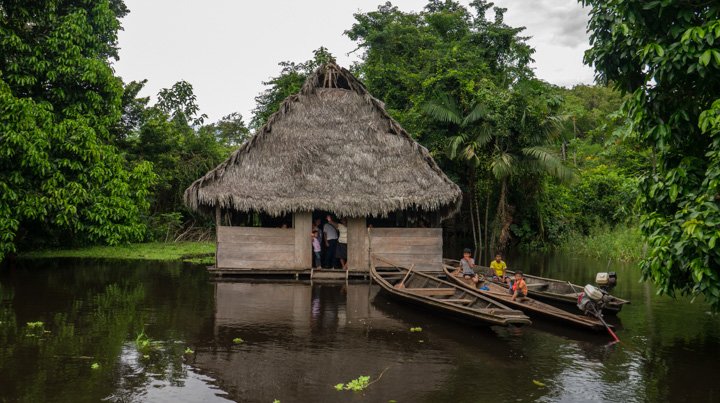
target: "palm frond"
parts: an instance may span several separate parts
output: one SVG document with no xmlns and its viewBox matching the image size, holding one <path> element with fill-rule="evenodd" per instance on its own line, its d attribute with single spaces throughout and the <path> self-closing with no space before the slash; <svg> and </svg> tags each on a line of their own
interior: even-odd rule
<svg viewBox="0 0 720 403">
<path fill-rule="evenodd" d="M 487 116 L 487 109 L 484 103 L 477 103 L 473 109 L 465 118 L 462 123 L 462 126 L 465 126 L 469 124 L 477 121 Z"/>
<path fill-rule="evenodd" d="M 491 123 L 486 121 L 480 127 L 474 140 L 474 141 L 478 147 L 482 147 L 491 141 L 493 137 L 493 131 L 494 127 Z"/>
<path fill-rule="evenodd" d="M 444 94 L 440 96 L 440 101 L 429 101 L 421 105 L 422 109 L 433 118 L 441 122 L 448 122 L 460 125 L 463 121 L 460 112 L 452 99 Z"/>
<path fill-rule="evenodd" d="M 449 138 L 449 142 L 446 149 L 446 153 L 451 160 L 456 158 L 457 154 L 457 149 L 461 146 L 465 139 L 463 135 L 454 136 Z"/>
<path fill-rule="evenodd" d="M 545 172 L 558 179 L 565 182 L 573 182 L 576 178 L 576 170 L 565 163 L 555 151 L 547 147 L 539 146 L 534 147 L 529 147 L 522 149 L 523 154 L 532 158 L 535 164 L 531 163 L 527 166 L 533 170 Z"/>
<path fill-rule="evenodd" d="M 493 155 L 491 163 L 490 168 L 494 176 L 498 179 L 506 178 L 511 175 L 516 171 L 517 167 L 517 157 L 512 154 L 505 152 L 501 152 Z"/>
</svg>

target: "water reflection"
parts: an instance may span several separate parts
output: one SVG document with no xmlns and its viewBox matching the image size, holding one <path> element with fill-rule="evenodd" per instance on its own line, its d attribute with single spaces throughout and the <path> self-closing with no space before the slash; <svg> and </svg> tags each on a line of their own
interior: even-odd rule
<svg viewBox="0 0 720 403">
<path fill-rule="evenodd" d="M 24 262 L 0 274 L 0 401 L 195 401 L 291 402 L 384 401 L 641 401 L 719 401 L 720 320 L 709 313 L 702 301 L 674 300 L 656 295 L 652 285 L 638 282 L 639 274 L 633 265 L 613 265 L 620 281 L 613 293 L 633 301 L 611 322 L 618 327 L 617 335 L 625 344 L 610 344 L 610 335 L 567 328 L 537 318 L 531 327 L 473 327 L 397 303 L 381 294 L 377 286 L 364 282 L 346 284 L 264 281 L 215 282 L 201 267 L 179 264 L 82 261 Z M 557 256 L 519 256 L 508 258 L 508 264 L 525 271 L 583 283 L 592 281 L 596 271 L 605 271 L 607 263 Z M 364 375 L 375 379 L 384 375 L 361 395 L 332 388 Z M 134 342 L 141 331 L 156 344 L 141 350 Z M 422 327 L 422 332 L 410 332 L 410 327 Z"/>
</svg>

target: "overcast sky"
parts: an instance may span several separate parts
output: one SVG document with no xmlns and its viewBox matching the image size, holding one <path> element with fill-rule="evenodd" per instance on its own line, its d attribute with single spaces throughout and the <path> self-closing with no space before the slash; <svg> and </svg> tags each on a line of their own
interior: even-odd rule
<svg viewBox="0 0 720 403">
<path fill-rule="evenodd" d="M 121 22 L 124 30 L 119 33 L 120 60 L 114 63 L 115 72 L 126 82 L 149 80 L 141 96 L 151 96 L 153 103 L 158 90 L 171 87 L 177 81 L 184 80 L 192 84 L 202 113 L 208 114 L 210 124 L 233 112 L 241 112 L 246 123 L 250 120 L 255 97 L 266 88 L 261 83 L 280 73 L 279 61 L 303 62 L 312 58 L 312 51 L 322 46 L 326 47 L 344 68 L 358 60 L 358 52 L 348 55 L 357 45 L 342 34 L 355 23 L 353 13 L 374 11 L 384 0 L 270 0 L 258 1 L 236 0 L 124 0 L 130 12 Z M 524 35 L 533 37 L 528 41 L 536 51 L 534 68 L 538 78 L 557 85 L 568 87 L 581 83 L 592 83 L 593 71 L 582 63 L 583 51 L 589 47 L 586 29 L 588 14 L 575 0 L 496 0 L 494 5 L 506 8 L 505 23 L 512 27 L 526 26 Z M 396 0 L 391 3 L 404 12 L 418 12 L 427 4 L 427 0 Z M 470 1 L 461 0 L 466 7 Z"/>
</svg>

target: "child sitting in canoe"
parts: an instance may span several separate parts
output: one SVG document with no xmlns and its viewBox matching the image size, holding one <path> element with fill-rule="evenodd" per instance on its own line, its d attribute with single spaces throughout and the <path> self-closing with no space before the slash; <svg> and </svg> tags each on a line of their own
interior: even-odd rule
<svg viewBox="0 0 720 403">
<path fill-rule="evenodd" d="M 454 275 L 461 275 L 468 280 L 472 280 L 476 284 L 478 283 L 479 279 L 473 268 L 475 264 L 474 259 L 470 258 L 471 252 L 470 248 L 465 248 L 463 252 L 463 258 L 460 262 L 460 265 Z"/>
<path fill-rule="evenodd" d="M 514 301 L 518 298 L 523 298 L 527 297 L 528 289 L 526 284 L 523 278 L 523 273 L 519 270 L 515 272 L 515 281 L 512 285 L 510 289 L 510 293 L 512 294 L 512 300 Z"/>
<path fill-rule="evenodd" d="M 493 271 L 493 281 L 503 282 L 509 284 L 509 279 L 505 273 L 507 268 L 506 263 L 502 260 L 502 256 L 500 252 L 496 252 L 495 256 L 495 260 L 491 262 L 490 267 Z"/>
</svg>

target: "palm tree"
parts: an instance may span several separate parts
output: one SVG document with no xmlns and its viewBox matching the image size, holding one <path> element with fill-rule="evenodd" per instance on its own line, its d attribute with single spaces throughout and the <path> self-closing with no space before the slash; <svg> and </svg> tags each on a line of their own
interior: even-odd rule
<svg viewBox="0 0 720 403">
<path fill-rule="evenodd" d="M 426 102 L 422 108 L 433 118 L 443 123 L 452 124 L 455 135 L 450 137 L 446 153 L 451 160 L 461 160 L 467 163 L 470 169 L 469 183 L 472 190 L 472 196 L 470 200 L 470 214 L 474 240 L 476 247 L 476 257 L 482 247 L 482 236 L 478 206 L 476 170 L 481 161 L 480 157 L 482 148 L 492 139 L 492 126 L 486 118 L 486 109 L 483 103 L 477 103 L 472 106 L 470 113 L 464 116 L 453 100 L 445 95 L 441 95 L 440 101 Z M 475 208 L 473 214 L 473 204 Z"/>
<path fill-rule="evenodd" d="M 562 181 L 567 182 L 575 179 L 575 170 L 564 163 L 564 159 L 551 146 L 554 140 L 561 134 L 566 116 L 556 115 L 545 115 L 534 129 L 527 127 L 527 117 L 532 111 L 532 107 L 527 105 L 520 120 L 520 128 L 531 133 L 523 147 L 517 141 L 508 141 L 508 136 L 494 135 L 492 147 L 490 169 L 495 179 L 500 180 L 500 194 L 495 219 L 497 231 L 493 232 L 493 239 L 491 243 L 502 247 L 509 239 L 509 227 L 512 222 L 512 210 L 507 201 L 507 185 L 510 177 L 523 173 L 545 173 Z"/>
<path fill-rule="evenodd" d="M 464 116 L 453 100 L 445 96 L 441 96 L 439 101 L 425 103 L 422 108 L 433 118 L 441 122 L 450 124 L 455 135 L 449 137 L 446 153 L 451 160 L 465 161 L 470 167 L 469 183 L 473 193 L 470 210 L 475 242 L 480 248 L 482 240 L 477 187 L 476 170 L 483 159 L 489 159 L 489 174 L 499 182 L 500 193 L 495 218 L 496 226 L 491 244 L 502 246 L 506 244 L 509 238 L 509 228 L 512 221 L 512 210 L 507 201 L 507 187 L 509 178 L 524 173 L 535 173 L 544 172 L 562 181 L 574 180 L 575 173 L 552 148 L 553 140 L 560 135 L 565 116 L 552 115 L 549 111 L 542 110 L 538 113 L 539 106 L 527 101 L 520 117 L 517 130 L 499 129 L 493 123 L 494 119 L 482 101 L 471 106 L 471 112 Z M 485 225 L 485 241 L 487 246 L 488 213 L 490 198 L 488 193 L 486 200 Z M 537 115 L 543 116 L 539 122 L 532 118 Z M 477 238 L 474 232 L 477 224 Z M 530 98 L 526 93 L 521 95 Z"/>
</svg>

